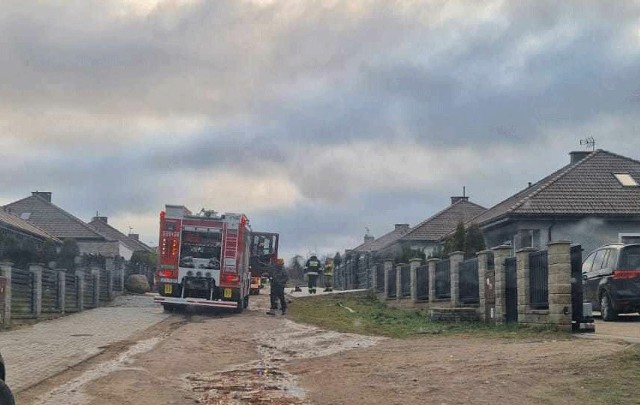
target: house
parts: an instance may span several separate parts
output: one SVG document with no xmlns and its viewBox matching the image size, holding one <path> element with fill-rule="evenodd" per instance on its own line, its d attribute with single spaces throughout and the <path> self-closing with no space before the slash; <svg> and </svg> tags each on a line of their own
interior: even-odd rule
<svg viewBox="0 0 640 405">
<path fill-rule="evenodd" d="M 603 244 L 613 242 L 640 242 L 640 162 L 633 159 L 602 150 L 590 152 L 572 152 L 569 164 L 537 182 L 527 187 L 476 217 L 471 222 L 479 224 L 488 247 L 508 243 L 516 250 L 526 247 L 543 248 L 549 241 L 566 240 L 582 245 L 584 251 L 588 252 Z"/>
<path fill-rule="evenodd" d="M 451 205 L 427 219 L 417 225 L 407 233 L 400 238 L 399 242 L 410 249 L 424 252 L 427 257 L 439 247 L 444 237 L 452 233 L 460 222 L 465 223 L 486 211 L 486 208 L 469 201 L 469 196 L 453 196 L 451 199 Z"/>
<path fill-rule="evenodd" d="M 401 247 L 396 242 L 410 230 L 409 224 L 395 224 L 394 229 L 377 239 L 367 233 L 364 238 L 364 243 L 351 250 L 347 251 L 347 253 L 358 254 L 369 254 L 377 256 L 380 258 L 392 258 L 401 253 Z"/>
<path fill-rule="evenodd" d="M 4 208 L 0 207 L 0 235 L 13 237 L 19 240 L 29 240 L 40 246 L 46 242 L 50 242 L 56 245 L 61 245 L 62 241 L 44 230 L 35 226 L 24 220 L 7 212 Z"/>
<path fill-rule="evenodd" d="M 102 216 L 95 216 L 89 224 L 91 226 L 99 232 L 112 240 L 116 240 L 120 242 L 121 246 L 121 256 L 128 260 L 134 252 L 138 251 L 150 253 L 155 252 L 155 249 L 153 249 L 139 240 L 139 234 L 132 234 L 126 235 L 115 228 L 108 224 L 108 217 Z"/>
<path fill-rule="evenodd" d="M 128 260 L 131 255 L 127 249 L 123 249 L 122 244 L 117 240 L 109 238 L 78 218 L 52 203 L 52 192 L 36 192 L 30 196 L 4 206 L 5 211 L 17 216 L 30 224 L 43 230 L 61 240 L 72 239 L 76 241 L 81 254 L 93 254 L 108 257 L 121 256 Z"/>
</svg>

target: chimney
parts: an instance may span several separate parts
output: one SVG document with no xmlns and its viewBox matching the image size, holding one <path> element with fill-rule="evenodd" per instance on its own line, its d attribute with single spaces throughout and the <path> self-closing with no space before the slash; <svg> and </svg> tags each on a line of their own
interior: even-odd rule
<svg viewBox="0 0 640 405">
<path fill-rule="evenodd" d="M 129 233 L 128 236 L 129 237 L 137 241 L 139 241 L 139 234 L 133 233 Z"/>
<path fill-rule="evenodd" d="M 395 224 L 395 230 L 408 230 L 409 228 L 409 224 Z"/>
<path fill-rule="evenodd" d="M 50 203 L 51 203 L 52 197 L 52 192 L 44 192 L 34 191 L 36 192 L 32 192 L 32 196 L 38 197 Z"/>
<path fill-rule="evenodd" d="M 588 155 L 593 152 L 587 151 L 574 151 L 569 153 L 571 158 L 569 163 L 574 164 L 582 160 L 588 156 Z"/>
<path fill-rule="evenodd" d="M 95 216 L 97 217 L 93 217 L 92 221 L 100 221 L 106 223 L 104 224 L 108 224 L 108 217 L 102 216 Z"/>
<path fill-rule="evenodd" d="M 374 236 L 367 234 L 365 234 L 364 239 L 365 244 L 367 242 L 369 242 L 375 240 Z"/>
<path fill-rule="evenodd" d="M 452 205 L 460 201 L 468 201 L 469 199 L 469 197 L 467 196 L 452 196 L 451 199 L 451 203 Z"/>
</svg>

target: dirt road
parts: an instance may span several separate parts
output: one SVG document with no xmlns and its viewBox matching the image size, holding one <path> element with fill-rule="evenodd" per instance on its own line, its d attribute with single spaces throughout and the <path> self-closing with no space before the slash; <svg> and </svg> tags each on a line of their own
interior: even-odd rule
<svg viewBox="0 0 640 405">
<path fill-rule="evenodd" d="M 20 404 L 200 404 L 316 404 L 513 403 L 578 403 L 581 377 L 585 374 L 578 364 L 593 361 L 595 365 L 602 356 L 623 350 L 625 346 L 617 342 L 577 340 L 555 341 L 513 341 L 501 339 L 453 338 L 434 336 L 400 340 L 336 333 L 294 323 L 281 316 L 267 317 L 267 296 L 252 297 L 251 309 L 240 315 L 205 313 L 176 314 L 134 338 L 112 346 L 101 355 L 21 393 L 18 398 Z"/>
</svg>

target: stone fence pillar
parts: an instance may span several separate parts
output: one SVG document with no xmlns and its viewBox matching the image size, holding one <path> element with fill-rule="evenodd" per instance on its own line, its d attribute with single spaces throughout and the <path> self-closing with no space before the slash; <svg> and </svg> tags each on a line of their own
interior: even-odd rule
<svg viewBox="0 0 640 405">
<path fill-rule="evenodd" d="M 400 300 L 403 296 L 402 291 L 402 268 L 405 264 L 397 264 L 396 267 L 396 300 Z"/>
<path fill-rule="evenodd" d="M 464 260 L 464 252 L 459 251 L 455 251 L 449 255 L 450 265 L 450 285 L 451 303 L 452 307 L 456 307 L 460 305 L 459 294 L 459 281 L 460 265 Z"/>
<path fill-rule="evenodd" d="M 526 314 L 529 309 L 530 305 L 530 253 L 537 251 L 537 249 L 529 247 L 521 249 L 516 252 L 516 261 L 517 265 L 516 269 L 517 281 L 517 292 L 518 314 L 518 319 L 523 322 L 526 318 Z"/>
<path fill-rule="evenodd" d="M 419 258 L 410 259 L 410 283 L 411 299 L 413 303 L 417 302 L 417 268 L 422 264 L 422 260 Z"/>
<path fill-rule="evenodd" d="M 488 269 L 488 259 L 492 253 L 490 250 L 484 250 L 477 253 L 478 265 L 478 271 L 479 303 L 479 312 L 480 320 L 484 322 L 488 321 L 487 316 L 487 302 L 485 293 L 486 291 L 486 284 L 487 282 L 486 273 Z"/>
<path fill-rule="evenodd" d="M 91 268 L 90 266 L 90 273 L 93 278 L 94 282 L 94 287 L 93 296 L 96 308 L 99 306 L 100 302 L 100 286 L 101 282 L 100 273 L 100 269 L 97 267 L 92 266 Z"/>
<path fill-rule="evenodd" d="M 495 291 L 496 323 L 503 324 L 506 322 L 506 283 L 505 260 L 512 255 L 511 254 L 512 249 L 511 246 L 505 245 L 501 245 L 492 249 L 494 252 L 495 284 Z"/>
<path fill-rule="evenodd" d="M 389 298 L 389 292 L 390 294 L 389 288 L 390 288 L 388 280 L 389 280 L 389 275 L 393 267 L 393 260 L 387 259 L 388 260 L 384 260 L 384 297 L 385 299 Z"/>
<path fill-rule="evenodd" d="M 75 270 L 75 274 L 74 274 L 77 279 L 77 303 L 78 311 L 84 311 L 84 302 L 85 280 L 85 276 L 84 278 L 85 270 Z"/>
<path fill-rule="evenodd" d="M 108 287 L 108 299 L 112 301 L 115 297 L 115 291 L 114 287 L 115 281 L 115 264 L 113 258 L 105 258 L 105 271 L 107 271 Z"/>
<path fill-rule="evenodd" d="M 556 241 L 548 244 L 548 268 L 549 318 L 550 323 L 558 325 L 563 330 L 571 331 L 572 314 L 571 293 L 571 265 L 570 242 L 566 241 Z"/>
<path fill-rule="evenodd" d="M 28 267 L 33 277 L 32 301 L 33 303 L 33 316 L 37 318 L 41 316 L 42 308 L 42 278 L 43 264 L 30 264 Z"/>
<path fill-rule="evenodd" d="M 429 290 L 428 295 L 429 303 L 434 303 L 436 300 L 436 271 L 436 264 L 441 260 L 436 258 L 432 258 L 427 260 L 428 270 L 428 280 Z"/>
<path fill-rule="evenodd" d="M 12 293 L 11 289 L 12 271 L 12 262 L 0 262 L 0 276 L 5 277 L 6 279 L 6 284 L 4 294 L 4 306 L 3 313 L 1 314 L 4 327 L 11 325 L 11 305 Z"/>
</svg>

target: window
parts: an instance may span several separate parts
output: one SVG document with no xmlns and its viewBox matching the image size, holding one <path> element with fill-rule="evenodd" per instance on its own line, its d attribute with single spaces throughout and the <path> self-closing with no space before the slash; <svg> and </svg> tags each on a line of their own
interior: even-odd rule
<svg viewBox="0 0 640 405">
<path fill-rule="evenodd" d="M 582 268 L 582 273 L 586 273 L 590 272 L 595 258 L 595 253 L 592 253 L 584 262 Z"/>
<path fill-rule="evenodd" d="M 21 213 L 20 218 L 24 220 L 28 220 L 30 217 L 31 213 L 29 212 L 23 212 L 25 213 Z"/>
<path fill-rule="evenodd" d="M 593 265 L 592 270 L 593 271 L 598 271 L 602 268 L 604 263 L 606 262 L 607 250 L 608 249 L 604 249 L 596 252 L 596 254 Z"/>
<path fill-rule="evenodd" d="M 529 230 L 519 230 L 517 234 L 514 239 L 514 246 L 516 251 L 520 249 L 529 247 L 540 248 L 540 229 L 531 229 Z"/>
<path fill-rule="evenodd" d="M 620 233 L 619 236 L 619 241 L 622 243 L 627 244 L 640 243 L 640 234 L 638 233 Z"/>
<path fill-rule="evenodd" d="M 635 187 L 639 186 L 638 182 L 629 174 L 627 173 L 614 173 L 614 175 L 621 185 L 625 187 Z"/>
</svg>

